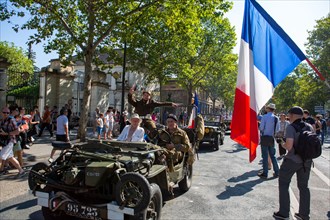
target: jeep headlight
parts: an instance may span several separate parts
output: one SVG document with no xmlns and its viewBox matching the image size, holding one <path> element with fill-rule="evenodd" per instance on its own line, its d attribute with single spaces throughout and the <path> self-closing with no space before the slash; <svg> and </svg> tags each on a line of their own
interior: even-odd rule
<svg viewBox="0 0 330 220">
<path fill-rule="evenodd" d="M 209 128 L 205 128 L 205 133 L 209 133 L 210 131 L 210 129 Z"/>
<path fill-rule="evenodd" d="M 211 131 L 209 131 L 210 133 L 214 132 L 214 129 L 213 128 L 208 129 Z"/>
<path fill-rule="evenodd" d="M 148 157 L 147 157 L 151 162 L 153 164 L 155 160 L 155 153 L 154 152 L 150 152 L 148 155 Z"/>
</svg>

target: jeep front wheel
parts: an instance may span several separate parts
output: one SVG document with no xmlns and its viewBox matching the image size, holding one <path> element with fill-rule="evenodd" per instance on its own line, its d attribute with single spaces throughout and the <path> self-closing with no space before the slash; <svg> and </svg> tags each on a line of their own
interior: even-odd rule
<svg viewBox="0 0 330 220">
<path fill-rule="evenodd" d="M 145 210 L 141 213 L 142 219 L 151 220 L 160 220 L 161 218 L 161 214 L 163 203 L 162 194 L 160 189 L 158 185 L 154 183 L 151 183 L 151 199 L 149 204 L 146 210 Z"/>
<path fill-rule="evenodd" d="M 216 151 L 219 150 L 221 136 L 219 135 L 221 134 L 217 134 L 215 137 L 214 144 L 213 146 Z"/>
<path fill-rule="evenodd" d="M 116 189 L 115 193 L 117 205 L 126 207 L 133 208 L 135 213 L 139 212 L 147 208 L 150 202 L 151 196 L 151 189 L 149 183 L 145 177 L 138 173 L 129 172 L 122 175 L 120 179 L 116 185 Z"/>
</svg>

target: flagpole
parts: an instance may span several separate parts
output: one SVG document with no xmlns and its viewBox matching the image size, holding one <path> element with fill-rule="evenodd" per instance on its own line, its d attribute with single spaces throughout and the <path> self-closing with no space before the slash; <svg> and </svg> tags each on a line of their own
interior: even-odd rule
<svg viewBox="0 0 330 220">
<path fill-rule="evenodd" d="M 321 80 L 325 82 L 325 83 L 330 89 L 330 86 L 328 82 L 327 82 L 325 78 L 319 71 L 312 63 L 307 57 L 306 60 L 309 65 L 317 74 Z"/>
</svg>

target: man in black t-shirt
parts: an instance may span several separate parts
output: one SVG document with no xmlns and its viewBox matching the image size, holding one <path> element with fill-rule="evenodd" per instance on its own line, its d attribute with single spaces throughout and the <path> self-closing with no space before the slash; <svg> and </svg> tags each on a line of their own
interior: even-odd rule
<svg viewBox="0 0 330 220">
<path fill-rule="evenodd" d="M 308 110 L 304 110 L 303 113 L 303 121 L 310 124 L 310 126 L 311 124 L 314 130 L 314 132 L 316 131 L 316 127 L 315 123 L 316 124 L 315 120 L 311 117 L 309 112 Z"/>
</svg>

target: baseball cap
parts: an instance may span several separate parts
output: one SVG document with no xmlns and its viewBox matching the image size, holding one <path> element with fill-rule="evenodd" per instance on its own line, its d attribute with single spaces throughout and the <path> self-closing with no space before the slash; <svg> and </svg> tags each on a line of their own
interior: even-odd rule
<svg viewBox="0 0 330 220">
<path fill-rule="evenodd" d="M 298 106 L 295 106 L 291 108 L 288 112 L 288 113 L 293 114 L 299 115 L 303 115 L 303 113 L 304 113 L 302 108 Z"/>
</svg>

